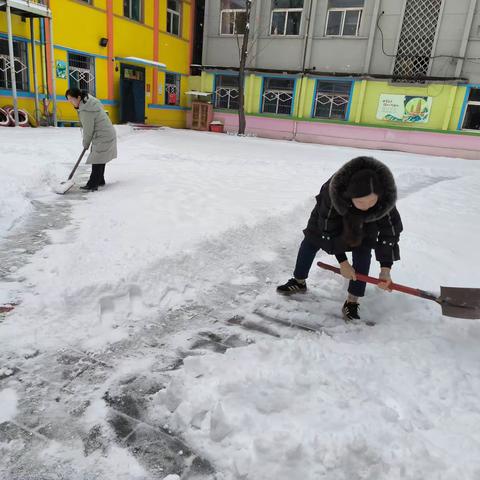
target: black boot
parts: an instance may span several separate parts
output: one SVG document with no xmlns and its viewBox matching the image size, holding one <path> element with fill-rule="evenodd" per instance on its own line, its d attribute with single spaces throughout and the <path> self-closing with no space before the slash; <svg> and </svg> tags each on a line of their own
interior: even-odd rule
<svg viewBox="0 0 480 480">
<path fill-rule="evenodd" d="M 342 313 L 345 321 L 348 322 L 354 320 L 360 320 L 360 317 L 358 312 L 359 308 L 359 304 L 358 303 L 345 301 L 345 302 L 342 309 Z"/>
<path fill-rule="evenodd" d="M 292 278 L 285 284 L 277 287 L 277 293 L 284 295 L 289 295 L 297 293 L 306 293 L 307 289 L 306 282 L 299 282 L 294 278 Z"/>
<path fill-rule="evenodd" d="M 98 187 L 96 186 L 91 186 L 87 184 L 84 186 L 80 187 L 81 190 L 88 191 L 94 191 L 98 190 Z"/>
</svg>

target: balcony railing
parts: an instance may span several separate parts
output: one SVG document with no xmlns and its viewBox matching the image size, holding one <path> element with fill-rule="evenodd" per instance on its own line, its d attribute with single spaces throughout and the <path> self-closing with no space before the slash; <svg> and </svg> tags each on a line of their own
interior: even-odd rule
<svg viewBox="0 0 480 480">
<path fill-rule="evenodd" d="M 48 9 L 47 0 L 0 0 L 0 10 L 5 10 L 7 3 L 11 8 L 13 14 L 18 14 L 26 16 L 43 17 L 51 17 L 51 13 L 49 7 Z"/>
</svg>

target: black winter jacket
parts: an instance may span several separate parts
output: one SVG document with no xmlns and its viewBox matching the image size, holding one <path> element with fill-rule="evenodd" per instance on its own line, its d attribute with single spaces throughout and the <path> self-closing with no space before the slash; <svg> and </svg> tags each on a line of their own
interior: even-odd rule
<svg viewBox="0 0 480 480">
<path fill-rule="evenodd" d="M 311 214 L 307 227 L 304 231 L 305 237 L 312 244 L 330 254 L 335 254 L 340 261 L 345 258 L 345 251 L 352 251 L 345 243 L 342 237 L 343 229 L 343 216 L 349 211 L 359 212 L 353 205 L 350 199 L 345 198 L 344 194 L 351 176 L 358 171 L 364 169 L 371 169 L 376 172 L 384 189 L 383 193 L 376 205 L 364 213 L 364 235 L 361 247 L 375 249 L 376 259 L 384 266 L 391 266 L 393 262 L 400 259 L 398 241 L 403 228 L 400 215 L 395 206 L 397 198 L 397 191 L 393 175 L 387 166 L 372 157 L 359 157 L 350 161 L 337 171 L 322 187 L 316 198 L 317 203 Z"/>
</svg>

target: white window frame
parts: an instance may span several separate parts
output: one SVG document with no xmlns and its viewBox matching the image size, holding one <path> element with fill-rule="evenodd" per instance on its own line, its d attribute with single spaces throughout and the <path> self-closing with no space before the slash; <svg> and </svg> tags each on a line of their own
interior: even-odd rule
<svg viewBox="0 0 480 480">
<path fill-rule="evenodd" d="M 360 26 L 362 21 L 364 6 L 363 8 L 359 7 L 346 7 L 344 8 L 329 8 L 327 14 L 325 29 L 325 36 L 334 37 L 355 37 L 359 35 Z M 344 30 L 346 14 L 347 11 L 359 11 L 360 13 L 358 18 L 356 31 L 355 35 L 344 35 Z M 341 22 L 340 33 L 335 35 L 327 34 L 330 15 L 331 12 L 342 12 L 342 20 Z"/>
<path fill-rule="evenodd" d="M 262 102 L 262 106 L 261 113 L 272 114 L 286 116 L 292 116 L 294 112 L 294 104 L 296 88 L 296 83 L 295 79 L 291 90 L 286 90 L 275 88 L 267 88 L 267 83 L 269 79 L 275 77 L 266 77 L 263 81 Z M 278 112 L 280 105 L 280 99 L 281 95 L 284 95 L 290 97 L 290 112 L 287 114 Z M 269 94 L 275 95 L 276 99 L 276 103 L 275 112 L 265 112 L 265 102 Z M 284 80 L 292 80 L 291 78 L 287 78 Z"/>
<path fill-rule="evenodd" d="M 67 52 L 67 65 L 69 80 L 69 88 L 71 88 L 70 77 L 74 79 L 78 84 L 78 88 L 80 88 L 80 81 L 86 82 L 88 86 L 87 90 L 89 94 L 95 96 L 96 94 L 96 71 L 95 58 L 93 55 L 81 54 L 74 52 Z M 81 56 L 87 58 L 89 62 L 89 68 L 85 68 L 72 65 L 71 59 L 72 61 L 71 55 Z"/>
<path fill-rule="evenodd" d="M 215 91 L 215 108 L 218 109 L 229 110 L 233 110 L 237 111 L 239 107 L 235 108 L 231 106 L 232 102 L 236 102 L 238 105 L 239 99 L 239 88 L 231 87 L 226 87 L 218 86 Z M 225 97 L 227 98 L 227 105 L 223 106 L 219 105 L 220 101 L 218 100 Z"/>
<path fill-rule="evenodd" d="M 29 91 L 28 64 L 28 51 L 26 42 L 13 40 L 14 46 L 17 44 L 21 56 L 14 56 L 14 64 L 15 76 L 21 73 L 22 80 L 20 85 L 17 79 L 16 86 L 19 91 Z M 5 87 L 0 87 L 10 90 L 13 88 L 7 86 L 11 80 L 10 56 L 7 54 L 2 54 L 0 57 L 0 75 L 5 83 Z M 3 40 L 7 43 L 7 39 L 0 39 Z"/>
<path fill-rule="evenodd" d="M 181 102 L 180 96 L 181 90 L 181 75 L 175 73 L 167 72 L 165 72 L 169 75 L 174 75 L 175 77 L 175 83 L 167 83 L 165 77 L 165 97 L 164 101 L 165 105 L 175 106 L 179 106 Z M 167 91 L 174 91 L 176 95 L 176 103 L 175 105 L 171 104 L 168 103 Z"/>
<path fill-rule="evenodd" d="M 246 9 L 224 9 L 220 11 L 220 26 L 219 30 L 221 36 L 228 36 L 243 35 L 243 33 L 239 33 L 236 31 L 237 21 L 237 14 L 240 13 L 246 13 Z M 232 33 L 223 33 L 222 31 L 223 21 L 222 23 L 224 13 L 229 13 L 227 14 L 233 13 L 234 15 L 234 24 L 233 22 L 234 32 Z"/>
<path fill-rule="evenodd" d="M 180 0 L 176 0 L 179 7 L 179 11 L 172 10 L 168 8 L 168 0 L 167 3 L 167 33 L 168 33 L 175 36 L 181 37 L 182 31 L 182 27 L 181 23 L 182 17 L 182 3 Z M 173 16 L 177 16 L 178 18 L 178 33 L 173 33 Z M 168 14 L 171 14 L 171 24 L 169 25 L 168 18 Z M 170 27 L 171 31 L 169 31 L 169 27 Z"/>
<path fill-rule="evenodd" d="M 139 0 L 139 20 L 133 18 L 133 1 L 135 0 L 129 0 L 129 10 L 128 15 L 123 15 L 127 18 L 133 21 L 137 21 L 138 22 L 143 23 L 144 5 L 144 0 Z"/>
<path fill-rule="evenodd" d="M 300 36 L 303 23 L 303 12 L 304 8 L 279 8 L 275 9 L 272 9 L 271 14 L 270 28 L 269 32 L 270 36 L 274 36 L 278 37 L 283 36 L 296 37 Z M 301 18 L 299 32 L 298 34 L 287 34 L 288 16 L 290 12 L 301 12 Z M 279 34 L 272 33 L 273 19 L 274 13 L 286 13 L 285 18 L 284 27 L 283 29 L 284 33 L 277 33 Z"/>
<path fill-rule="evenodd" d="M 350 103 L 352 100 L 352 90 L 354 82 L 349 80 L 339 81 L 321 79 L 317 79 L 315 87 L 315 95 L 314 108 L 312 114 L 312 118 L 325 119 L 332 119 L 332 111 L 336 99 L 342 99 L 342 105 L 346 105 L 345 111 L 345 115 L 342 121 L 348 121 L 347 115 Z M 320 83 L 329 83 L 334 85 L 343 84 L 349 84 L 349 89 L 347 93 L 335 93 L 319 89 Z M 320 97 L 325 97 L 329 99 L 329 113 L 328 117 L 316 115 L 318 105 L 320 103 Z M 327 105 L 325 102 L 323 105 Z"/>
<path fill-rule="evenodd" d="M 338 98 L 345 100 L 343 105 L 346 105 L 345 116 L 340 120 L 347 120 L 348 105 L 351 99 L 349 94 L 339 95 L 328 93 L 317 92 L 315 98 L 314 114 L 314 118 L 323 119 L 332 119 L 332 112 L 334 104 L 335 99 Z M 317 106 L 319 102 L 319 98 L 323 96 L 329 98 L 330 102 L 329 103 L 329 113 L 328 117 L 316 115 L 317 110 Z"/>
</svg>

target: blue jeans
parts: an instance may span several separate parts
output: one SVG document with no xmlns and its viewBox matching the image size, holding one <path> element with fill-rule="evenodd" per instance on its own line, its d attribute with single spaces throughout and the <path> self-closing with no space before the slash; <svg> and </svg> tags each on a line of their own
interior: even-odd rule
<svg viewBox="0 0 480 480">
<path fill-rule="evenodd" d="M 301 244 L 299 249 L 295 269 L 293 274 L 296 279 L 307 279 L 309 272 L 319 248 L 316 247 L 305 239 L 304 239 Z M 360 246 L 352 249 L 353 265 L 354 270 L 358 273 L 368 275 L 371 261 L 371 248 L 367 248 L 363 246 Z M 363 297 L 365 293 L 366 283 L 359 281 L 349 281 L 348 293 L 357 297 Z"/>
</svg>

